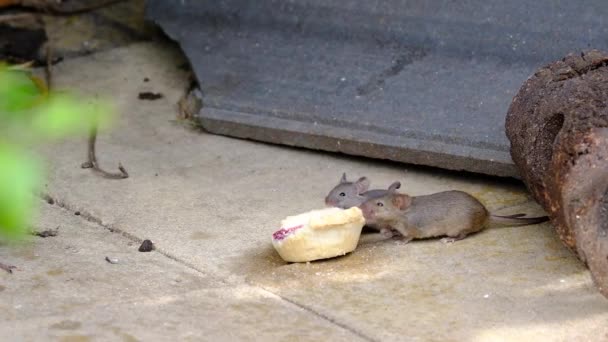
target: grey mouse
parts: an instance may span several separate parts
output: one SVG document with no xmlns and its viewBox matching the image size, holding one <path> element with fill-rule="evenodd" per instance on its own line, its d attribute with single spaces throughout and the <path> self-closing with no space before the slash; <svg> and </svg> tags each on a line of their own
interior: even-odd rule
<svg viewBox="0 0 608 342">
<path fill-rule="evenodd" d="M 482 203 L 470 194 L 460 191 L 446 191 L 424 196 L 410 196 L 389 189 L 384 196 L 368 200 L 360 206 L 366 220 L 366 224 L 379 230 L 386 235 L 398 234 L 405 242 L 418 239 L 446 236 L 441 242 L 453 242 L 464 238 L 470 234 L 478 232 L 486 228 L 497 224 L 511 226 L 520 226 L 534 224 L 548 221 L 548 216 L 527 218 L 522 214 L 518 214 L 507 216 L 492 215 Z"/>
<path fill-rule="evenodd" d="M 357 181 L 351 182 L 348 181 L 345 173 L 344 172 L 339 182 L 329 193 L 325 198 L 325 205 L 346 209 L 360 205 L 370 199 L 381 197 L 387 194 L 388 191 L 400 189 L 401 183 L 397 181 L 391 184 L 388 189 L 380 189 L 368 190 L 370 186 L 370 181 L 365 177 L 360 177 Z"/>
</svg>

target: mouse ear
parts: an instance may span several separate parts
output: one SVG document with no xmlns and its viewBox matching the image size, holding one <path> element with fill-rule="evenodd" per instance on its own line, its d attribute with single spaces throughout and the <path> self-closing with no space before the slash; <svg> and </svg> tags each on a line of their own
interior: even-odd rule
<svg viewBox="0 0 608 342">
<path fill-rule="evenodd" d="M 401 187 L 401 183 L 399 181 L 395 181 L 388 187 L 388 191 L 390 192 L 394 192 Z"/>
<path fill-rule="evenodd" d="M 407 195 L 403 194 L 396 194 L 392 196 L 392 204 L 397 208 L 400 210 L 404 210 L 408 208 L 411 204 L 411 197 Z"/>
<path fill-rule="evenodd" d="M 362 177 L 358 179 L 354 184 L 358 194 L 360 194 L 368 190 L 368 189 L 370 185 L 370 181 L 365 177 Z"/>
<path fill-rule="evenodd" d="M 343 174 L 340 180 L 340 183 L 345 183 L 347 182 L 346 173 L 343 173 Z"/>
</svg>

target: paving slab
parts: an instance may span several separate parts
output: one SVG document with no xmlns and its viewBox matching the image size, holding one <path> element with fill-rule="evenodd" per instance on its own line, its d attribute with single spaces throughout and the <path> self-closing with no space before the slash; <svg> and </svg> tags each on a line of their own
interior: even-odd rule
<svg viewBox="0 0 608 342">
<path fill-rule="evenodd" d="M 591 48 L 607 49 L 606 28 L 602 23 L 608 11 L 602 0 L 570 2 L 512 0 L 508 3 L 498 1 L 466 0 L 455 2 L 442 0 L 410 1 L 397 0 L 367 1 L 363 0 L 278 2 L 274 0 L 228 0 L 217 2 L 149 0 L 146 14 L 180 44 L 189 58 L 202 88 L 205 106 L 198 117 L 203 126 L 214 133 L 302 147 L 503 176 L 518 176 L 509 154 L 509 145 L 504 132 L 505 115 L 512 98 L 525 80 L 538 68 L 569 53 Z"/>
<path fill-rule="evenodd" d="M 594 341 L 600 336 L 608 337 L 608 304 L 596 291 L 590 282 L 588 273 L 580 264 L 573 262 L 571 254 L 563 249 L 548 224 L 533 227 L 490 230 L 452 245 L 445 245 L 435 240 L 406 244 L 395 241 L 378 241 L 366 237 L 357 250 L 347 257 L 323 262 L 285 265 L 270 247 L 265 250 L 258 248 L 249 253 L 256 263 L 244 262 L 236 269 L 249 267 L 249 281 L 293 301 L 307 303 L 312 309 L 336 320 L 357 327 L 362 333 L 383 341 L 486 341 L 490 340 L 511 341 L 531 340 Z"/>
<path fill-rule="evenodd" d="M 108 340 L 138 341 L 151 340 L 251 340 L 252 335 L 257 340 L 302 340 L 317 341 L 323 338 L 339 340 L 362 340 L 359 336 L 264 290 L 244 284 L 230 286 L 220 279 L 204 274 L 156 252 L 144 253 L 138 251 L 138 243 L 121 235 L 56 206 L 44 205 L 35 230 L 57 229 L 57 236 L 44 238 L 31 238 L 29 242 L 14 246 L 0 246 L 0 260 L 18 267 L 12 274 L 0 272 L 0 341 L 85 341 Z M 294 329 L 279 329 L 284 325 L 295 325 Z M 105 260 L 106 256 L 117 261 L 115 265 Z"/>
<path fill-rule="evenodd" d="M 370 235 L 351 256 L 309 264 L 283 264 L 270 245 L 270 237 L 283 217 L 323 206 L 323 197 L 345 171 L 350 178 L 368 175 L 374 186 L 383 187 L 400 179 L 403 191 L 416 195 L 451 189 L 466 190 L 480 199 L 492 211 L 505 214 L 524 212 L 534 215 L 543 214 L 520 183 L 398 164 L 241 140 L 209 134 L 176 120 L 176 104 L 187 84 L 186 73 L 179 68 L 184 58 L 170 46 L 147 42 L 64 62 L 55 68 L 58 87 L 73 87 L 88 95 L 112 98 L 121 113 L 113 129 L 98 136 L 98 157 L 103 166 L 109 169 L 121 161 L 132 177 L 121 181 L 103 179 L 80 167 L 86 153 L 85 139 L 75 139 L 40 149 L 48 161 L 49 179 L 45 190 L 59 206 L 136 239 L 152 238 L 161 253 L 197 271 L 230 284 L 256 286 L 364 339 L 375 340 L 506 340 L 520 338 L 541 338 L 545 340 L 582 339 L 606 334 L 608 302 L 595 291 L 585 267 L 560 244 L 549 224 L 516 228 L 490 229 L 448 246 L 433 240 L 402 245 L 394 241 L 374 241 L 378 238 Z M 164 98 L 154 101 L 137 100 L 140 91 L 161 92 Z"/>
</svg>

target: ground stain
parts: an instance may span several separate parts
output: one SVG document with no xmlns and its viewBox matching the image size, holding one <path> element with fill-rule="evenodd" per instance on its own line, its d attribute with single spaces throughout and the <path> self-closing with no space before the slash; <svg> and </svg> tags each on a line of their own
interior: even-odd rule
<svg viewBox="0 0 608 342">
<path fill-rule="evenodd" d="M 382 277 L 383 272 L 387 272 L 391 263 L 389 259 L 393 258 L 388 251 L 392 241 L 386 243 L 373 244 L 358 248 L 355 252 L 339 257 L 314 261 L 307 263 L 290 263 L 283 261 L 271 244 L 248 250 L 239 256 L 231 258 L 223 267 L 245 276 L 246 281 L 255 285 L 270 289 L 297 287 L 304 288 L 308 286 L 316 287 L 339 283 L 360 282 L 365 282 Z"/>
<path fill-rule="evenodd" d="M 257 248 L 246 251 L 243 255 L 233 258 L 227 267 L 238 274 L 245 274 L 249 281 L 249 276 L 263 276 L 283 266 L 289 265 L 290 264 L 282 260 L 274 248 L 271 245 L 263 247 Z"/>
<path fill-rule="evenodd" d="M 551 240 L 546 242 L 545 242 L 544 246 L 546 247 L 544 248 L 551 250 L 555 252 L 560 252 L 564 250 L 565 249 L 563 244 L 560 241 L 556 240 Z"/>
<path fill-rule="evenodd" d="M 69 330 L 73 330 L 77 329 L 81 327 L 81 323 L 76 321 L 67 320 L 63 320 L 63 321 L 53 324 L 49 327 L 52 329 Z"/>
<path fill-rule="evenodd" d="M 5 286 L 1 285 L 0 286 L 0 292 L 4 291 L 6 288 Z"/>
<path fill-rule="evenodd" d="M 64 273 L 63 269 L 54 269 L 47 271 L 47 275 L 52 276 L 58 276 L 63 274 Z"/>
<path fill-rule="evenodd" d="M 33 282 L 32 287 L 32 289 L 43 289 L 47 288 L 47 283 L 46 279 L 42 276 L 38 275 L 36 275 L 32 277 Z"/>
<path fill-rule="evenodd" d="M 566 259 L 570 259 L 569 257 L 562 255 L 548 255 L 544 257 L 545 261 L 560 261 Z"/>
<path fill-rule="evenodd" d="M 59 340 L 59 341 L 64 342 L 87 342 L 91 341 L 90 337 L 89 337 L 85 335 L 69 335 L 65 336 L 62 336 Z"/>
<path fill-rule="evenodd" d="M 62 313 L 66 315 L 85 308 L 87 307 L 87 305 L 82 303 L 67 303 L 59 306 L 59 308 L 62 312 Z"/>
<path fill-rule="evenodd" d="M 373 77 L 364 84 L 356 88 L 357 96 L 364 96 L 376 91 L 382 90 L 385 87 L 387 79 L 395 76 L 402 72 L 405 67 L 410 64 L 425 57 L 427 54 L 426 50 L 422 49 L 410 49 L 398 55 L 391 61 L 391 65 Z"/>
<path fill-rule="evenodd" d="M 139 340 L 130 334 L 122 331 L 120 328 L 116 327 L 111 327 L 111 329 L 114 333 L 122 338 L 122 341 L 127 342 L 138 342 Z"/>
<path fill-rule="evenodd" d="M 212 234 L 200 231 L 196 231 L 198 232 L 193 232 L 190 237 L 193 240 L 203 240 L 208 239 L 212 237 Z"/>
<path fill-rule="evenodd" d="M 493 187 L 482 187 L 483 188 L 477 191 L 472 191 L 469 193 L 479 200 L 485 206 L 492 211 L 493 208 L 507 208 L 523 204 L 529 201 L 525 192 L 521 191 L 515 191 L 502 189 L 498 190 Z"/>
<path fill-rule="evenodd" d="M 39 256 L 35 253 L 34 249 L 30 247 L 31 248 L 18 248 L 14 249 L 12 253 L 11 252 L 12 256 L 20 258 L 29 261 L 35 260 L 39 258 Z"/>
</svg>

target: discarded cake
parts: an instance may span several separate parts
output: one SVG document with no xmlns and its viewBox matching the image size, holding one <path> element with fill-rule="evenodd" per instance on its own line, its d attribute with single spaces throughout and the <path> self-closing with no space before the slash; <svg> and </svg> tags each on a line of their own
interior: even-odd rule
<svg viewBox="0 0 608 342">
<path fill-rule="evenodd" d="M 365 220 L 359 208 L 354 207 L 349 209 L 331 208 L 316 210 L 285 218 L 281 223 L 281 229 L 273 233 L 272 240 L 273 246 L 284 260 L 290 262 L 304 262 L 334 257 L 347 254 L 356 248 Z"/>
</svg>

